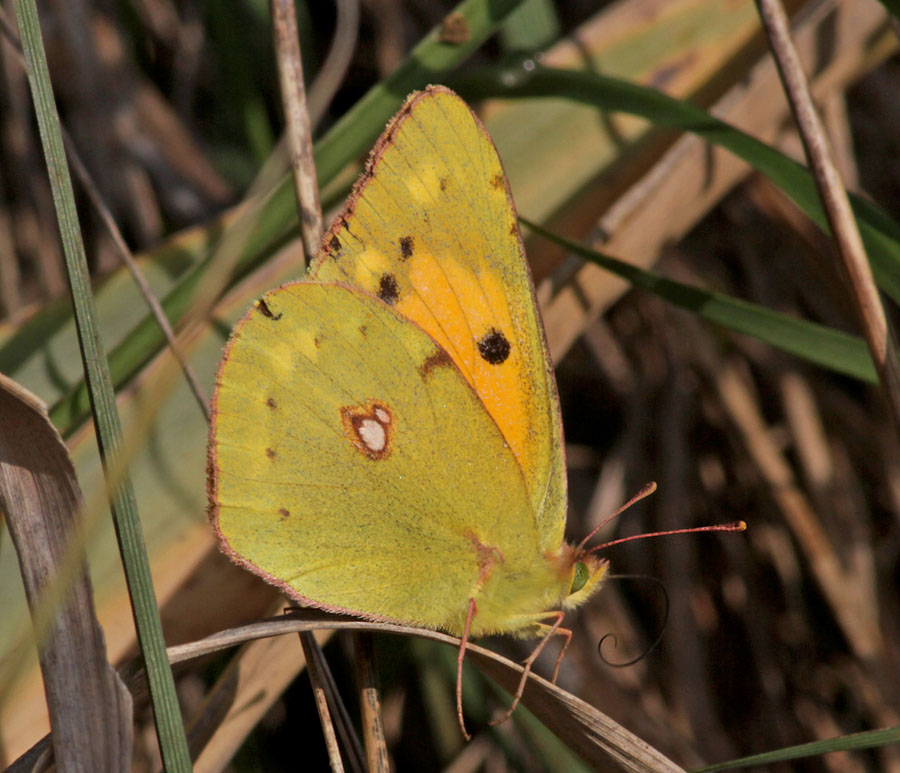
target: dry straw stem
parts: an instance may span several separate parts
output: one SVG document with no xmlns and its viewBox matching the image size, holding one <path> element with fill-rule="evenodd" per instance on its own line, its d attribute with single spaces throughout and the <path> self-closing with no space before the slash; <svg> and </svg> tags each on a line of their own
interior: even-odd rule
<svg viewBox="0 0 900 773">
<path fill-rule="evenodd" d="M 896 428 L 900 435 L 900 363 L 897 356 L 896 339 L 887 320 L 845 189 L 833 161 L 822 125 L 814 106 L 806 77 L 791 38 L 788 19 L 780 0 L 756 0 L 761 20 L 772 49 L 805 149 L 808 161 L 841 259 L 847 275 L 863 328 L 863 332 L 878 372 L 883 392 Z"/>
<path fill-rule="evenodd" d="M 326 692 L 324 683 L 328 680 L 324 675 L 327 669 L 321 656 L 321 651 L 317 649 L 312 633 L 307 631 L 301 631 L 299 635 L 305 656 L 316 707 L 319 717 L 331 769 L 335 773 L 343 773 L 344 769 Z"/>
<path fill-rule="evenodd" d="M 292 173 L 299 210 L 302 237 L 307 263 L 314 257 L 318 249 L 323 229 L 322 215 L 313 149 L 310 119 L 306 104 L 306 97 L 296 19 L 296 11 L 292 0 L 271 0 L 275 45 L 283 110 L 285 115 Z"/>
<path fill-rule="evenodd" d="M 315 639 L 317 646 L 311 650 L 315 657 L 317 668 L 321 675 L 320 680 L 323 686 L 333 714 L 338 735 L 346 756 L 348 765 L 354 773 L 366 770 L 366 756 L 355 730 L 353 721 L 342 699 L 336 683 L 326 660 L 321 646 L 331 635 L 332 631 L 318 631 Z M 304 635 L 312 638 L 312 634 L 308 633 Z M 310 653 L 306 653 L 311 662 Z"/>
<path fill-rule="evenodd" d="M 80 515 L 83 503 L 74 468 L 64 443 L 49 419 L 42 401 L 0 373 L 0 505 L 16 549 L 35 630 L 53 734 L 52 743 L 56 763 L 62 770 L 121 771 L 130 766 L 132 747 L 132 699 L 107 659 L 103 633 L 95 614 L 90 580 L 83 559 L 76 576 L 66 583 L 67 595 L 60 599 L 58 577 L 67 557 L 67 543 Z"/>
<path fill-rule="evenodd" d="M 895 668 L 890 656 L 890 647 L 885 647 L 880 618 L 880 602 L 871 555 L 865 550 L 853 551 L 849 565 L 845 567 L 812 503 L 793 474 L 791 466 L 771 429 L 767 425 L 760 406 L 748 383 L 734 364 L 713 364 L 710 352 L 705 351 L 702 358 L 708 377 L 715 383 L 722 404 L 743 438 L 746 449 L 764 480 L 790 531 L 805 557 L 818 586 L 846 640 L 855 659 L 844 664 L 845 677 L 879 726 L 896 726 L 898 718 L 892 706 Z M 830 445 L 825 438 L 819 415 L 810 395 L 796 375 L 788 373 L 783 380 L 785 409 L 794 432 L 795 445 L 807 472 L 813 495 L 824 492 L 824 480 L 832 475 L 829 469 L 833 462 L 827 455 Z M 777 534 L 764 530 L 758 537 L 770 544 L 771 552 L 789 556 L 793 551 L 774 548 Z M 852 534 L 845 536 L 844 555 L 853 541 Z M 840 732 L 819 733 L 821 738 L 840 736 Z"/>
<path fill-rule="evenodd" d="M 361 718 L 366 746 L 366 770 L 378 773 L 389 773 L 390 768 L 389 758 L 385 736 L 380 695 L 377 686 L 374 644 L 372 635 L 361 631 L 355 631 L 353 635 L 357 682 L 360 694 Z"/>
</svg>

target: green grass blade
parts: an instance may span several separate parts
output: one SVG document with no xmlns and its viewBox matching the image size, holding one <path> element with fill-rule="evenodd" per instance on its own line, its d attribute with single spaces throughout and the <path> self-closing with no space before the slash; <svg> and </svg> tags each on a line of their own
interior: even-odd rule
<svg viewBox="0 0 900 773">
<path fill-rule="evenodd" d="M 66 260 L 87 383 L 89 387 L 99 447 L 107 469 L 115 466 L 122 435 L 112 384 L 98 329 L 86 258 L 48 70 L 41 37 L 35 0 L 22 0 L 14 6 L 27 64 L 29 85 L 32 93 Z M 126 474 L 115 483 L 111 506 L 142 653 L 145 660 L 161 752 L 166 769 L 172 771 L 190 771 L 191 763 L 171 671 L 166 653 L 151 575 L 132 485 Z"/>
<path fill-rule="evenodd" d="M 628 281 L 634 286 L 647 290 L 675 305 L 733 332 L 748 335 L 815 364 L 854 378 L 872 383 L 877 381 L 875 369 L 865 344 L 860 338 L 811 322 L 791 317 L 726 295 L 689 286 L 666 278 L 561 238 L 526 220 L 522 219 L 533 231 Z"/>
<path fill-rule="evenodd" d="M 550 0 L 527 0 L 518 9 L 509 16 L 500 29 L 500 38 L 503 48 L 508 52 L 524 52 L 533 53 L 547 46 L 559 37 L 560 26 L 555 7 Z"/>
<path fill-rule="evenodd" d="M 642 117 L 658 126 L 689 132 L 729 150 L 766 176 L 783 191 L 821 228 L 827 231 L 827 225 L 812 178 L 807 169 L 770 146 L 716 118 L 686 101 L 675 99 L 653 89 L 586 71 L 539 68 L 529 71 L 485 67 L 453 82 L 453 86 L 470 99 L 493 97 L 514 98 L 548 97 L 569 99 L 609 111 L 624 112 Z M 900 225 L 877 205 L 851 194 L 851 201 L 877 283 L 894 301 L 900 303 Z"/>
<path fill-rule="evenodd" d="M 818 757 L 831 752 L 877 748 L 900 742 L 900 727 L 889 728 L 856 733 L 837 738 L 822 740 L 784 748 L 770 752 L 749 756 L 724 763 L 707 766 L 694 770 L 693 773 L 704 773 L 715 771 L 755 767 L 807 757 Z"/>
</svg>

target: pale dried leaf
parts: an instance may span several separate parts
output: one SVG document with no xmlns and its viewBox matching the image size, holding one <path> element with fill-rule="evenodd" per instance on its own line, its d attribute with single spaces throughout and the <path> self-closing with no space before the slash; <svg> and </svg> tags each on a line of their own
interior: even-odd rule
<svg viewBox="0 0 900 773">
<path fill-rule="evenodd" d="M 36 624 L 40 661 L 53 733 L 52 744 L 58 770 L 122 771 L 130 767 L 132 742 L 131 696 L 107 661 L 103 633 L 96 618 L 87 567 L 83 563 L 66 585 L 68 592 L 59 601 L 47 625 Z M 49 420 L 44 405 L 30 393 L 0 373 L 0 505 L 16 549 L 32 618 L 37 622 L 47 613 L 48 595 L 54 593 L 54 579 L 61 576 L 76 523 L 83 502 L 67 448 Z"/>
</svg>

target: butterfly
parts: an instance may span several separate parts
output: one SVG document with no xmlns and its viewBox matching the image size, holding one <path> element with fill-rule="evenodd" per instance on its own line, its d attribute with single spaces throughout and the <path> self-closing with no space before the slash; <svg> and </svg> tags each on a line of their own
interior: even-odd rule
<svg viewBox="0 0 900 773">
<path fill-rule="evenodd" d="M 468 640 L 493 633 L 539 638 L 507 717 L 517 704 L 533 661 L 553 634 L 572 637 L 561 625 L 565 611 L 584 603 L 601 587 L 608 565 L 583 541 L 575 546 L 564 541 L 567 499 L 561 418 L 554 377 L 507 178 L 488 132 L 464 101 L 446 88 L 435 86 L 411 95 L 378 141 L 344 209 L 326 235 L 306 279 L 279 287 L 260 298 L 234 329 L 218 370 L 209 443 L 209 514 L 224 553 L 303 604 L 373 620 L 391 620 L 460 636 L 456 709 L 465 735 L 461 703 L 462 662 Z"/>
</svg>

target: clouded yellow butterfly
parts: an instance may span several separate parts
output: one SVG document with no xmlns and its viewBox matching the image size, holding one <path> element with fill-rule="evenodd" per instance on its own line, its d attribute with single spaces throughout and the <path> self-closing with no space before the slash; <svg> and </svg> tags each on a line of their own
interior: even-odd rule
<svg viewBox="0 0 900 773">
<path fill-rule="evenodd" d="M 460 668 L 467 638 L 496 633 L 544 637 L 527 667 L 551 633 L 559 632 L 564 610 L 585 602 L 600 586 L 607 565 L 583 546 L 565 543 L 566 483 L 561 423 L 554 379 L 507 180 L 490 137 L 466 104 L 446 88 L 434 87 L 411 96 L 379 140 L 345 208 L 325 238 L 306 280 L 282 286 L 261 298 L 233 331 L 218 372 L 209 449 L 210 518 L 226 554 L 304 604 L 375 620 L 388 619 L 462 636 Z"/>
</svg>

